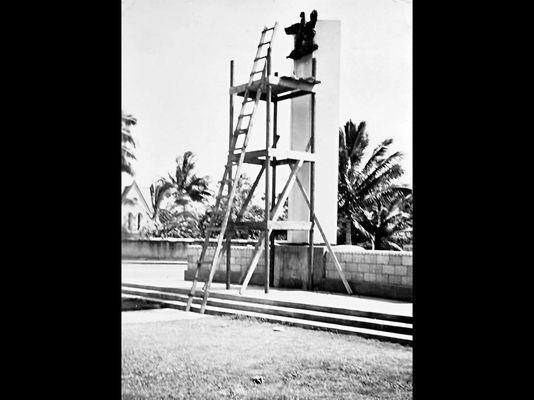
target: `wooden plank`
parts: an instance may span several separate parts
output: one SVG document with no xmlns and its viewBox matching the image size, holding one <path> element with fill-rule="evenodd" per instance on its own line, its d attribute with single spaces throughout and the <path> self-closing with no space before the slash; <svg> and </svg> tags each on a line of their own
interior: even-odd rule
<svg viewBox="0 0 534 400">
<path fill-rule="evenodd" d="M 309 162 L 316 162 L 316 155 L 309 152 L 303 151 L 290 150 L 274 148 L 270 148 L 268 152 L 270 157 L 275 157 L 278 159 L 285 159 L 293 161 L 297 161 L 301 160 Z"/>
<path fill-rule="evenodd" d="M 266 222 L 268 221 L 271 207 L 270 200 L 271 202 L 271 183 L 270 157 L 265 157 L 265 193 L 264 197 L 265 207 L 264 213 Z M 266 86 L 266 130 L 265 147 L 269 150 L 271 146 L 271 123 L 270 118 L 271 96 L 271 87 L 268 83 Z M 266 232 L 265 236 L 264 251 L 264 292 L 269 293 L 269 268 L 270 264 L 269 237 L 269 232 Z M 270 77 L 270 48 L 268 48 L 266 63 L 267 73 L 267 77 Z"/>
<path fill-rule="evenodd" d="M 226 248 L 226 289 L 229 290 L 231 281 L 231 236 L 232 236 L 230 232 L 227 233 Z M 233 135 L 234 103 L 234 99 L 235 95 L 231 94 L 229 96 L 229 153 L 233 151 L 232 149 L 233 145 Z M 231 60 L 230 65 L 230 87 L 232 87 L 234 83 L 234 60 Z M 233 177 L 233 168 L 230 163 L 229 170 L 229 175 Z M 232 188 L 232 183 L 230 179 L 229 188 L 230 192 Z"/>
<path fill-rule="evenodd" d="M 271 76 L 267 78 L 267 82 L 272 88 L 272 94 L 279 96 L 280 94 L 299 90 L 309 93 L 313 91 L 314 85 L 320 83 L 320 80 L 313 83 L 289 77 L 283 77 Z M 229 88 L 229 94 L 235 94 L 242 97 L 247 88 L 247 84 L 241 84 Z M 261 79 L 254 79 L 250 85 L 250 91 L 256 91 L 262 84 Z"/>
<path fill-rule="evenodd" d="M 294 98 L 299 97 L 306 95 L 308 95 L 312 94 L 308 91 L 300 90 L 298 90 L 293 92 L 282 95 L 278 97 L 278 100 L 281 101 Z"/>
<path fill-rule="evenodd" d="M 308 252 L 308 279 L 307 283 L 309 290 L 313 290 L 313 275 L 314 253 L 314 220 L 315 216 L 314 212 L 315 206 L 315 163 L 310 163 L 310 202 L 309 206 L 310 216 L 310 222 L 311 224 L 308 236 L 309 243 Z M 315 153 L 315 96 L 314 92 L 311 96 L 310 112 L 311 116 L 310 145 L 310 152 Z M 314 66 L 315 57 L 312 60 L 312 76 L 315 76 Z"/>
<path fill-rule="evenodd" d="M 274 287 L 274 280 L 275 258 L 275 233 L 273 230 L 270 239 L 270 255 L 269 278 L 271 283 Z M 276 96 L 273 102 L 273 148 L 276 148 L 278 141 L 280 137 L 277 132 L 278 105 L 277 101 Z M 274 158 L 272 164 L 272 192 L 271 205 L 275 204 L 276 200 L 276 158 Z"/>
<path fill-rule="evenodd" d="M 315 222 L 331 255 L 334 261 L 336 267 L 344 285 L 349 295 L 353 294 L 352 290 L 345 277 L 340 264 L 332 248 L 327 239 L 316 215 L 315 216 Z M 309 208 L 310 206 L 310 202 L 308 196 L 303 187 L 301 183 L 297 176 L 296 180 L 299 187 L 303 195 Z"/>
<path fill-rule="evenodd" d="M 276 165 L 280 165 L 287 164 L 302 160 L 308 162 L 316 162 L 316 155 L 309 152 L 272 148 L 270 149 L 265 149 L 249 151 L 246 151 L 244 162 L 251 164 L 264 165 L 267 155 L 272 158 L 277 158 Z M 240 157 L 241 153 L 232 155 L 234 162 Z"/>
<path fill-rule="evenodd" d="M 310 230 L 312 223 L 309 221 L 269 221 L 267 225 L 268 225 L 268 229 L 273 230 Z"/>
<path fill-rule="evenodd" d="M 226 290 L 230 290 L 231 284 L 231 235 L 232 237 L 231 232 L 227 232 L 226 251 Z"/>
<path fill-rule="evenodd" d="M 259 151 L 255 151 L 249 152 L 248 150 L 245 154 L 244 163 L 249 164 L 253 164 L 260 165 L 264 166 L 264 160 L 259 159 L 257 155 L 251 154 L 253 153 L 262 152 L 266 150 L 260 150 Z M 233 162 L 237 162 L 241 154 L 242 153 L 237 153 L 239 154 L 234 154 L 231 156 Z"/>
</svg>

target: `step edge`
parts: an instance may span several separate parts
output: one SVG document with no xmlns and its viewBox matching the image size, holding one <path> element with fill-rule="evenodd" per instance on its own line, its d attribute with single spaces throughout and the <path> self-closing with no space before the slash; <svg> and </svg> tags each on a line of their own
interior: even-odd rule
<svg viewBox="0 0 534 400">
<path fill-rule="evenodd" d="M 403 328 L 409 330 L 413 329 L 413 324 L 387 320 L 383 320 L 376 318 L 371 318 L 356 316 L 342 314 L 328 313 L 319 311 L 296 308 L 284 307 L 255 303 L 244 302 L 236 300 L 232 300 L 213 298 L 209 298 L 207 302 L 217 302 L 230 305 L 238 306 L 255 307 L 260 309 L 301 314 L 312 317 L 342 320 L 349 322 L 357 322 L 381 325 L 394 328 Z M 142 294 L 141 293 L 156 295 L 160 294 L 168 296 L 183 296 L 187 301 L 187 295 L 179 294 L 168 292 L 153 291 L 146 289 L 136 289 L 139 290 L 143 290 L 146 292 L 136 292 L 135 290 L 125 289 L 132 294 L 131 292 Z"/>
<path fill-rule="evenodd" d="M 300 323 L 307 326 L 341 331 L 352 334 L 364 334 L 371 335 L 382 338 L 403 340 L 411 344 L 413 335 L 408 335 L 369 329 L 365 328 L 351 327 L 336 324 L 305 320 L 289 317 L 279 316 L 275 316 L 267 314 L 216 307 L 207 305 L 206 310 L 217 312 L 224 314 L 238 314 L 271 320 L 275 322 Z M 166 304 L 185 307 L 186 303 L 177 301 L 153 299 L 149 300 Z M 196 304 L 192 304 L 191 309 L 198 309 L 201 307 Z M 129 295 L 127 297 L 142 298 L 147 299 L 143 296 Z"/>
<path fill-rule="evenodd" d="M 389 314 L 366 310 L 358 310 L 339 307 L 322 306 L 322 305 L 307 303 L 300 303 L 283 300 L 255 298 L 244 295 L 239 295 L 214 292 L 210 292 L 210 297 L 231 300 L 271 305 L 281 307 L 298 308 L 321 312 L 333 313 L 341 315 L 348 315 L 364 317 L 362 314 L 368 315 L 367 318 L 373 318 L 396 322 L 412 324 L 413 316 L 398 314 Z M 168 291 L 168 293 L 188 294 L 190 289 L 181 288 L 161 287 L 146 285 L 123 283 L 122 286 L 138 288 L 151 288 L 147 290 L 153 290 Z M 198 289 L 194 296 L 202 297 L 202 291 Z"/>
</svg>

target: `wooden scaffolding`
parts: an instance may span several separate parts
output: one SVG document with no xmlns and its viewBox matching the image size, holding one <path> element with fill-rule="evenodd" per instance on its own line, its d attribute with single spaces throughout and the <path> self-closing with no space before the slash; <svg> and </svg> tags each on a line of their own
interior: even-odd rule
<svg viewBox="0 0 534 400">
<path fill-rule="evenodd" d="M 273 233 L 278 231 L 301 230 L 308 232 L 308 288 L 313 288 L 314 227 L 316 225 L 333 259 L 347 292 L 353 294 L 350 286 L 314 212 L 315 198 L 315 99 L 314 86 L 321 82 L 315 79 L 315 59 L 312 60 L 312 77 L 305 79 L 299 79 L 292 77 L 279 77 L 271 74 L 271 47 L 277 25 L 271 28 L 264 28 L 248 83 L 235 85 L 234 78 L 234 62 L 230 60 L 229 119 L 229 140 L 228 159 L 220 185 L 211 221 L 197 266 L 186 309 L 190 309 L 202 265 L 210 264 L 210 272 L 203 289 L 203 299 L 200 312 L 204 313 L 212 280 L 220 259 L 222 247 L 226 248 L 226 288 L 230 290 L 231 264 L 231 250 L 232 238 L 237 230 L 256 230 L 260 232 L 247 268 L 240 277 L 240 294 L 244 293 L 262 254 L 264 258 L 264 289 L 267 294 L 274 278 L 275 247 Z M 301 96 L 310 96 L 310 137 L 305 151 L 281 149 L 276 146 L 280 137 L 278 130 L 278 103 Z M 285 203 L 295 182 L 300 189 L 309 208 L 310 216 L 308 221 L 279 221 Z M 230 216 L 237 185 L 242 175 L 242 164 L 255 164 L 261 167 L 244 202 L 235 219 L 231 220 Z M 259 103 L 265 104 L 265 148 L 248 152 L 247 146 Z M 262 175 L 265 175 L 264 208 L 264 219 L 259 222 L 240 221 L 259 185 Z M 281 191 L 277 194 L 276 181 L 277 167 L 287 165 L 290 169 L 288 178 Z M 309 195 L 296 174 L 306 162 L 310 167 Z M 209 239 L 210 233 L 215 231 L 219 232 L 213 259 L 204 261 L 208 247 L 212 244 Z M 234 126 L 234 108 L 236 96 L 243 98 L 236 128 Z M 261 69 L 257 70 L 259 60 L 264 60 Z M 272 32 L 270 40 L 265 40 L 268 31 Z M 252 110 L 246 111 L 247 104 L 253 105 Z M 216 222 L 216 216 L 221 216 L 223 221 Z M 244 136 L 242 144 L 238 144 L 240 136 Z M 228 200 L 224 209 L 223 205 L 225 197 Z M 261 54 L 261 48 L 265 49 L 264 55 Z M 248 117 L 248 124 L 243 122 Z"/>
</svg>

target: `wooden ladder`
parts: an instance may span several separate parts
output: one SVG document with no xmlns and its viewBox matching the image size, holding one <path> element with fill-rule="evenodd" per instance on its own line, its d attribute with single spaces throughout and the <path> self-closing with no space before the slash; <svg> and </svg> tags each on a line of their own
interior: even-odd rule
<svg viewBox="0 0 534 400">
<path fill-rule="evenodd" d="M 224 239 L 227 230 L 237 186 L 242 173 L 246 150 L 252 129 L 257 108 L 268 77 L 266 73 L 272 45 L 277 26 L 276 22 L 273 27 L 263 29 L 252 68 L 246 88 L 236 126 L 231 139 L 229 152 L 222 179 L 219 183 L 219 188 L 209 225 L 205 233 L 205 238 L 195 271 L 193 282 L 189 295 L 185 311 L 190 311 L 202 265 L 210 265 L 209 274 L 203 290 L 203 299 L 201 304 L 200 313 L 204 313 L 211 285 L 221 254 Z M 212 259 L 206 260 L 205 256 L 210 245 L 210 233 L 219 231 L 214 254 Z M 256 91 L 255 97 L 250 96 L 252 85 L 256 76 L 261 74 L 261 82 Z M 236 148 L 238 140 L 242 136 L 244 136 L 241 147 Z M 234 164 L 238 166 L 232 178 L 232 168 Z M 218 220 L 222 215 L 222 221 L 219 226 Z M 252 102 L 252 111 L 247 109 Z M 266 39 L 270 31 L 270 39 Z M 239 155 L 238 161 L 234 160 Z M 223 194 L 226 187 L 227 193 Z M 235 153 L 237 149 L 241 153 Z M 227 199 L 226 203 L 222 199 Z M 265 51 L 264 55 L 260 55 Z"/>
</svg>

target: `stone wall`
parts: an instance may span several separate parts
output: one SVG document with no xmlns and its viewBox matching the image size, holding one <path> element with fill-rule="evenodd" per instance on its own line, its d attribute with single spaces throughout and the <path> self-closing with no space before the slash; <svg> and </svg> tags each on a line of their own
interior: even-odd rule
<svg viewBox="0 0 534 400">
<path fill-rule="evenodd" d="M 413 252 L 379 251 L 367 251 L 348 246 L 332 246 L 351 287 L 356 294 L 403 300 L 412 300 L 413 274 Z M 123 241 L 123 259 L 152 259 L 187 260 L 188 266 L 185 276 L 185 280 L 192 280 L 202 246 L 193 240 L 176 239 L 172 240 L 141 240 Z M 307 265 L 308 247 L 284 243 L 275 245 L 275 263 L 273 287 L 308 289 L 308 269 Z M 314 250 L 313 289 L 337 292 L 346 292 L 333 260 L 325 246 L 316 246 Z M 236 284 L 240 282 L 252 257 L 254 247 L 244 242 L 239 245 L 233 245 L 231 253 L 231 283 Z M 264 258 L 262 254 L 249 284 L 264 285 Z M 222 257 L 214 276 L 214 282 L 226 282 L 226 255 L 223 247 Z M 207 278 L 209 266 L 205 265 L 201 270 L 201 280 Z M 211 260 L 215 247 L 210 247 L 204 260 Z"/>
</svg>

